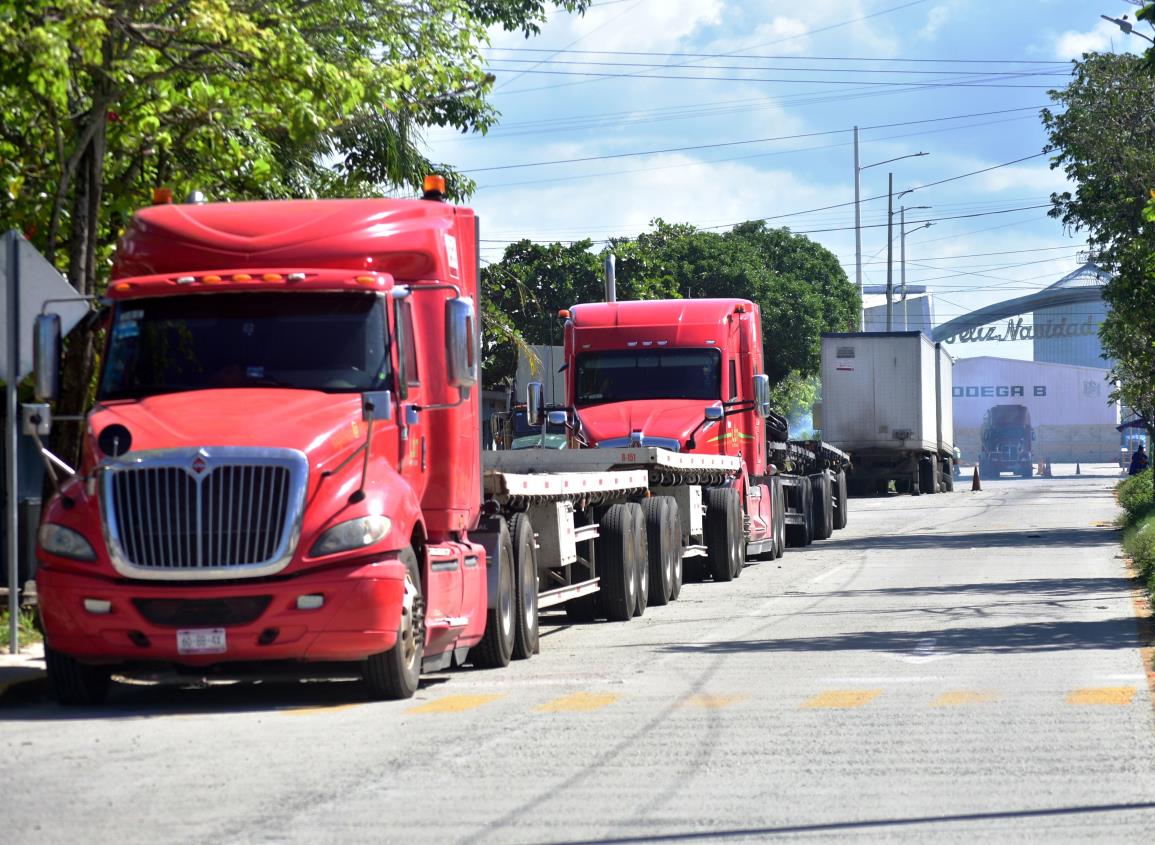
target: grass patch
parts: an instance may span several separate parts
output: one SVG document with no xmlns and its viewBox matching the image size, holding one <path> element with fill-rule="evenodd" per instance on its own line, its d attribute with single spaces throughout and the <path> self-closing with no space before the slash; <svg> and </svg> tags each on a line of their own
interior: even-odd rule
<svg viewBox="0 0 1155 845">
<path fill-rule="evenodd" d="M 22 648 L 42 641 L 42 636 L 36 625 L 35 611 L 31 609 L 25 609 L 18 612 L 18 639 L 19 647 Z M 0 612 L 0 648 L 8 650 L 10 642 L 9 613 L 5 610 Z"/>
</svg>

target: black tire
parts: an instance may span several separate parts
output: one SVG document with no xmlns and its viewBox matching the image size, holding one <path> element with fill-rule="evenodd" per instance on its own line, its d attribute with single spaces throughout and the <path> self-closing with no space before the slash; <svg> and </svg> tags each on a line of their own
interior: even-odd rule
<svg viewBox="0 0 1155 845">
<path fill-rule="evenodd" d="M 515 639 L 511 657 L 518 660 L 527 659 L 539 651 L 539 638 L 538 582 L 536 544 L 530 520 L 526 514 L 518 513 L 510 520 L 509 529 L 513 546 L 517 589 L 515 599 Z"/>
<path fill-rule="evenodd" d="M 847 524 L 848 514 L 847 510 L 848 504 L 848 495 L 847 480 L 845 470 L 839 470 L 835 477 L 834 487 L 835 491 L 834 530 L 844 529 Z"/>
<path fill-rule="evenodd" d="M 825 471 L 810 476 L 812 492 L 812 506 L 814 525 L 814 540 L 828 540 L 834 529 L 832 478 L 829 472 Z"/>
<path fill-rule="evenodd" d="M 807 546 L 807 530 L 805 522 L 805 515 L 809 508 L 806 486 L 800 482 L 794 487 L 803 517 L 803 524 L 785 524 L 784 529 L 784 534 L 787 546 L 798 548 Z M 783 519 L 785 522 L 786 501 L 783 497 Z M 785 497 L 786 490 L 783 484 L 783 492 Z"/>
<path fill-rule="evenodd" d="M 59 704 L 67 706 L 92 706 L 101 704 L 106 700 L 111 684 L 111 670 L 107 667 L 87 665 L 69 656 L 54 651 L 50 648 L 45 648 L 46 667 L 49 685 L 52 696 Z"/>
<path fill-rule="evenodd" d="M 816 537 L 816 529 L 814 511 L 813 483 L 809 477 L 802 477 L 802 500 L 805 529 L 805 540 L 804 545 L 808 546 L 813 543 Z"/>
<path fill-rule="evenodd" d="M 599 536 L 596 541 L 596 561 L 600 577 L 599 608 L 609 621 L 628 621 L 633 617 L 637 602 L 637 567 L 645 561 L 640 560 L 635 552 L 637 545 L 631 535 L 635 526 L 632 505 L 619 503 L 607 508 L 599 520 Z"/>
<path fill-rule="evenodd" d="M 570 600 L 565 603 L 565 610 L 568 622 L 578 624 L 583 624 L 595 621 L 600 613 L 598 598 L 598 593 L 591 593 Z"/>
<path fill-rule="evenodd" d="M 643 615 L 649 603 L 650 579 L 650 569 L 648 557 L 648 542 L 646 521 L 642 505 L 637 503 L 631 503 L 630 508 L 635 527 L 629 536 L 634 546 L 636 587 L 635 596 L 634 616 L 639 617 Z"/>
<path fill-rule="evenodd" d="M 406 568 L 405 591 L 401 616 L 398 626 L 397 641 L 394 647 L 388 651 L 372 655 L 365 660 L 362 673 L 371 698 L 377 700 L 396 700 L 412 698 L 418 686 L 425 646 L 424 601 L 417 555 L 411 547 L 406 547 L 399 555 Z"/>
<path fill-rule="evenodd" d="M 772 486 L 773 494 L 772 516 L 774 520 L 775 558 L 780 558 L 784 555 L 786 546 L 786 537 L 784 489 L 780 478 L 774 477 Z"/>
<path fill-rule="evenodd" d="M 470 652 L 470 659 L 476 668 L 501 668 L 507 666 L 511 660 L 516 640 L 516 599 L 514 551 L 512 534 L 503 519 L 500 528 L 499 559 L 489 564 L 498 568 L 498 592 L 494 607 L 487 609 L 485 630 L 482 639 Z"/>
<path fill-rule="evenodd" d="M 919 462 L 919 487 L 922 493 L 929 494 L 933 494 L 938 492 L 937 485 L 936 461 L 932 458 L 922 458 Z"/>
<path fill-rule="evenodd" d="M 648 550 L 649 582 L 649 605 L 662 606 L 672 600 L 676 570 L 681 560 L 682 551 L 681 532 L 676 501 L 672 497 L 656 496 L 645 499 L 642 506 L 645 519 Z"/>
<path fill-rule="evenodd" d="M 719 582 L 733 580 L 745 563 L 745 550 L 746 542 L 741 503 L 736 489 L 729 487 L 716 487 L 706 489 L 706 502 L 707 506 L 705 531 L 709 568 L 714 580 Z"/>
</svg>

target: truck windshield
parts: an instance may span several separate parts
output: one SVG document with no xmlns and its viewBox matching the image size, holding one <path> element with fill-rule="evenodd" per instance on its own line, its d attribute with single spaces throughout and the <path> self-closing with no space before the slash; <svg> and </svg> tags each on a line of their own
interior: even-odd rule
<svg viewBox="0 0 1155 845">
<path fill-rule="evenodd" d="M 117 304 L 99 390 L 99 399 L 134 398 L 172 392 L 212 388 L 271 386 L 339 392 L 357 392 L 384 388 L 390 379 L 387 329 L 382 301 L 374 294 L 312 293 L 236 293 L 136 300 Z"/>
<path fill-rule="evenodd" d="M 648 350 L 581 353 L 576 360 L 576 406 L 582 406 L 601 403 L 653 399 L 687 399 L 716 400 L 720 398 L 721 354 L 716 349 L 652 349 Z"/>
</svg>

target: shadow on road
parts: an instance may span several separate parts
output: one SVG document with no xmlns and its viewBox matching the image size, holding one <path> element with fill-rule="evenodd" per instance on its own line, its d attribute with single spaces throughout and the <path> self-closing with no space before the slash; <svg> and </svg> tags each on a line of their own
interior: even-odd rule
<svg viewBox="0 0 1155 845">
<path fill-rule="evenodd" d="M 874 819 L 755 828 L 714 829 L 706 831 L 659 833 L 635 836 L 606 837 L 595 840 L 557 840 L 550 845 L 642 845 L 646 843 L 678 842 L 731 839 L 760 839 L 771 836 L 844 831 L 849 832 L 920 825 L 933 825 L 1004 820 L 1008 821 L 1110 813 L 1149 812 L 1155 809 L 1155 802 L 1141 802 L 1061 807 L 1027 810 L 1013 810 L 933 816 L 881 819 Z M 990 828 L 984 827 L 973 832 L 977 837 L 986 838 L 990 836 Z"/>
<path fill-rule="evenodd" d="M 824 597 L 842 598 L 900 596 L 927 596 L 981 594 L 1012 595 L 1039 601 L 1057 597 L 1112 597 L 1125 596 L 1130 589 L 1139 585 L 1138 580 L 1124 577 L 1073 577 L 1069 578 L 1045 578 L 1010 581 L 942 584 L 828 591 L 821 591 Z"/>
<path fill-rule="evenodd" d="M 708 654 L 856 651 L 923 656 L 936 655 L 1037 653 L 1073 650 L 1099 650 L 1136 649 L 1142 645 L 1134 616 L 1128 616 L 1102 620 L 1025 622 L 1005 625 L 895 631 L 859 631 L 810 637 L 723 641 L 695 644 L 673 644 L 664 648 L 666 652 Z"/>
<path fill-rule="evenodd" d="M 1003 548 L 1028 549 L 1038 547 L 1097 547 L 1117 542 L 1116 529 L 1105 527 L 973 531 L 962 533 L 884 534 L 853 538 L 841 538 L 837 535 L 821 544 L 822 550 L 868 550 L 891 549 L 897 550 L 927 548 L 944 549 L 978 549 Z"/>
</svg>

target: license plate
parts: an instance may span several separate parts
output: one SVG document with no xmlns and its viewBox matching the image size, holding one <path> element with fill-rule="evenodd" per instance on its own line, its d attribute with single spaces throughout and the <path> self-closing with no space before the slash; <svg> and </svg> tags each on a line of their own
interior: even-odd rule
<svg viewBox="0 0 1155 845">
<path fill-rule="evenodd" d="M 227 652 L 227 645 L 226 630 L 222 628 L 212 629 L 183 629 L 177 631 L 177 649 L 179 654 L 221 654 Z"/>
</svg>

